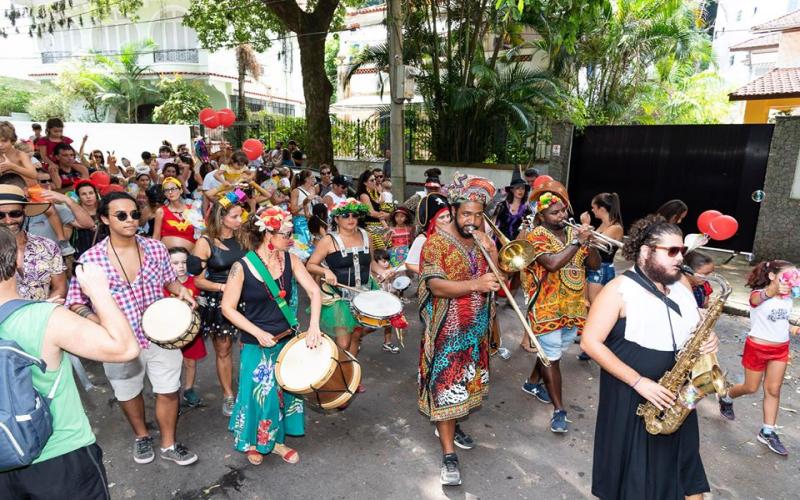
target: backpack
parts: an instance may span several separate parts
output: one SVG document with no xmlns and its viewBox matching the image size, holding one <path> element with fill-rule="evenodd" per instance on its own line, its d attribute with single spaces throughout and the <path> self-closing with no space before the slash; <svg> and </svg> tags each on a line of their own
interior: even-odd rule
<svg viewBox="0 0 800 500">
<path fill-rule="evenodd" d="M 31 364 L 46 372 L 46 362 L 25 352 L 15 341 L 0 339 L 0 472 L 30 465 L 41 453 L 52 432 L 52 416 L 48 406 L 55 394 L 63 371 L 59 369 L 59 373 L 46 399 L 33 387 Z M 17 299 L 6 302 L 0 307 L 0 324 L 20 308 L 35 302 L 27 300 Z"/>
</svg>

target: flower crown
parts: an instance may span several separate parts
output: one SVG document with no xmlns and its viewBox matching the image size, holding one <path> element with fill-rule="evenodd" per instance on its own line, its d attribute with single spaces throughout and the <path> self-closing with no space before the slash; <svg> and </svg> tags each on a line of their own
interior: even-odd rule
<svg viewBox="0 0 800 500">
<path fill-rule="evenodd" d="M 337 204 L 331 212 L 331 216 L 334 217 L 340 216 L 349 213 L 353 213 L 359 216 L 366 216 L 369 212 L 369 208 L 364 204 L 353 198 L 349 198 Z"/>
<path fill-rule="evenodd" d="M 279 231 L 283 225 L 292 226 L 291 220 L 292 216 L 291 213 L 278 207 L 269 207 L 264 209 L 256 215 L 255 225 L 259 228 L 260 232 L 270 231 L 271 232 Z"/>
<path fill-rule="evenodd" d="M 561 198 L 554 194 L 550 192 L 545 192 L 540 196 L 536 205 L 537 212 L 541 212 L 545 210 L 555 203 L 562 202 Z"/>
</svg>

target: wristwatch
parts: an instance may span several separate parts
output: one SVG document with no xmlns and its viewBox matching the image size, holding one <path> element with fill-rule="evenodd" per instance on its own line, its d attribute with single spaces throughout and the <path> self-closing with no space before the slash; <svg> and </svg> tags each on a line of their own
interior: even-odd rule
<svg viewBox="0 0 800 500">
<path fill-rule="evenodd" d="M 581 244 L 578 238 L 574 238 L 570 241 L 570 245 L 580 246 Z"/>
</svg>

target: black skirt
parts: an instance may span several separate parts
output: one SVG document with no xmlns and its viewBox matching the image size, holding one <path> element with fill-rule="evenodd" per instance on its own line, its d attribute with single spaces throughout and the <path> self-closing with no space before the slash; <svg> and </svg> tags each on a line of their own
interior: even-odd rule
<svg viewBox="0 0 800 500">
<path fill-rule="evenodd" d="M 710 491 L 699 451 L 699 432 L 696 412 L 692 411 L 678 431 L 670 435 L 652 435 L 647 432 L 642 417 L 636 415 L 637 406 L 646 401 L 636 391 L 609 373 L 601 371 L 599 401 L 596 427 L 593 463 L 592 493 L 602 499 L 616 499 L 681 500 L 686 496 Z M 674 353 L 644 348 L 624 338 L 625 320 L 620 318 L 604 343 L 614 354 L 644 377 L 657 380 L 675 364 Z"/>
<path fill-rule="evenodd" d="M 211 335 L 218 336 L 238 336 L 239 330 L 226 319 L 221 310 L 221 304 L 222 292 L 201 291 L 201 296 L 205 298 L 207 304 L 200 310 L 201 322 L 201 332 L 207 336 Z"/>
</svg>

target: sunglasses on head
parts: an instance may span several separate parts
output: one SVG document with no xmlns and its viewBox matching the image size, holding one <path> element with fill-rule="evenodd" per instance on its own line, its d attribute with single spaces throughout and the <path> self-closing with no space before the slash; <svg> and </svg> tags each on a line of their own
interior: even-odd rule
<svg viewBox="0 0 800 500">
<path fill-rule="evenodd" d="M 139 210 L 135 210 L 129 213 L 123 211 L 119 211 L 113 214 L 111 214 L 121 222 L 125 222 L 129 216 L 133 220 L 139 220 L 141 217 L 141 213 Z"/>
<path fill-rule="evenodd" d="M 6 212 L 4 211 L 0 211 L 0 220 L 4 219 L 8 217 L 15 219 L 20 218 L 24 216 L 24 211 L 22 210 L 14 210 Z"/>
<path fill-rule="evenodd" d="M 679 253 L 682 255 L 686 255 L 688 248 L 685 246 L 670 246 L 670 247 L 655 245 L 651 245 L 652 248 L 666 250 L 668 257 L 676 257 Z"/>
</svg>

